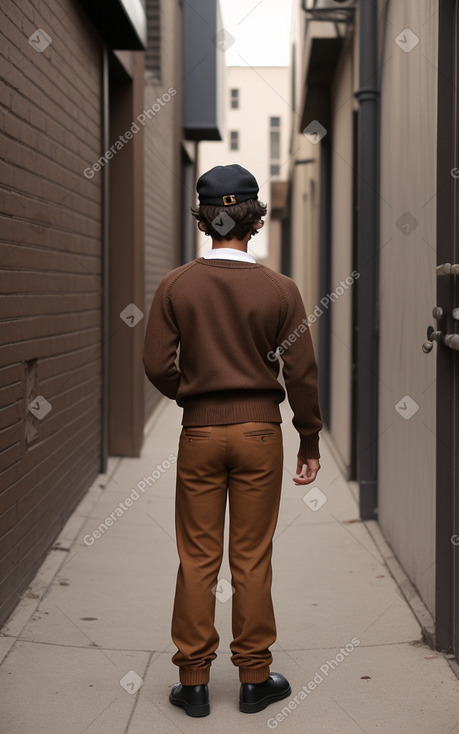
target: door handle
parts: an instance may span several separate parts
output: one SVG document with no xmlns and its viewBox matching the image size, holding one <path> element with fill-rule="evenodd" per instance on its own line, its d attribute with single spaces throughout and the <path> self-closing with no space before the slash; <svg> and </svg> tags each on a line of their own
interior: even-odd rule
<svg viewBox="0 0 459 734">
<path fill-rule="evenodd" d="M 455 275 L 459 274 L 459 264 L 444 263 L 436 267 L 436 272 L 437 276 L 450 275 Z"/>
<path fill-rule="evenodd" d="M 459 264 L 444 263 L 437 266 L 436 271 L 437 276 L 448 275 L 455 275 L 459 274 Z"/>
<path fill-rule="evenodd" d="M 430 353 L 432 350 L 434 341 L 441 341 L 442 335 L 442 331 L 436 331 L 431 325 L 427 329 L 427 341 L 422 345 L 422 349 L 424 353 Z"/>
<path fill-rule="evenodd" d="M 448 348 L 459 352 L 459 334 L 444 334 L 443 332 L 436 330 L 430 325 L 427 330 L 427 341 L 422 346 L 423 353 L 430 353 L 432 350 L 434 341 L 439 342 Z"/>
<path fill-rule="evenodd" d="M 459 351 L 459 334 L 446 334 L 444 335 L 443 336 L 442 343 L 449 348 L 454 350 Z"/>
</svg>

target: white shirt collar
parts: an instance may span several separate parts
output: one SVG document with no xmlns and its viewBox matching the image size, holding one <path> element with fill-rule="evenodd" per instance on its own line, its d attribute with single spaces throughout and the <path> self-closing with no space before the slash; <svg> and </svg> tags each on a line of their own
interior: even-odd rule
<svg viewBox="0 0 459 734">
<path fill-rule="evenodd" d="M 257 262 L 249 253 L 234 248 L 226 247 L 221 248 L 216 248 L 209 251 L 202 256 L 207 259 L 223 259 L 236 260 L 246 262 L 256 263 Z"/>
</svg>

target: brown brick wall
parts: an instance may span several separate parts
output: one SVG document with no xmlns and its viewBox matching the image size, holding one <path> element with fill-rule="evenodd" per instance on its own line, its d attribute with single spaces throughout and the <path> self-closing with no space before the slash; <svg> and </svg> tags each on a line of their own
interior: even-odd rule
<svg viewBox="0 0 459 734">
<path fill-rule="evenodd" d="M 82 173 L 103 154 L 101 109 L 102 73 L 102 42 L 75 0 L 40 2 L 13 0 L 0 13 L 0 307 L 0 624 L 10 615 L 72 511 L 100 471 L 103 436 L 101 416 L 104 331 L 102 306 L 103 244 L 102 174 L 87 178 Z M 132 120 L 172 88 L 178 92 L 144 125 L 145 234 L 145 274 L 137 260 L 133 268 L 145 281 L 145 325 L 154 292 L 164 274 L 180 263 L 181 191 L 181 2 L 154 0 L 150 26 L 160 19 L 158 29 L 153 28 L 157 62 L 154 73 L 145 74 L 144 96 L 134 93 Z M 161 396 L 145 378 L 145 420 L 149 417 Z M 117 311 L 111 322 L 110 340 L 121 325 Z M 144 204 L 140 185 L 133 193 L 135 206 Z M 134 441 L 137 429 L 133 419 L 125 444 Z M 42 28 L 52 41 L 38 53 L 46 38 L 36 30 Z M 43 417 L 44 404 L 41 395 L 52 407 Z M 142 411 L 136 412 L 136 421 L 142 423 Z"/>
<path fill-rule="evenodd" d="M 71 512 L 100 470 L 101 320 L 101 177 L 88 180 L 82 174 L 84 166 L 100 156 L 100 41 L 76 3 L 70 0 L 35 2 L 9 0 L 0 12 L 0 137 L 0 284 L 1 288 L 0 407 L 0 620 L 8 616 Z M 53 39 L 47 49 L 37 52 L 27 40 L 40 27 Z M 51 411 L 41 420 L 26 408 L 40 394 L 51 404 Z M 44 40 L 35 34 L 36 47 Z"/>
</svg>

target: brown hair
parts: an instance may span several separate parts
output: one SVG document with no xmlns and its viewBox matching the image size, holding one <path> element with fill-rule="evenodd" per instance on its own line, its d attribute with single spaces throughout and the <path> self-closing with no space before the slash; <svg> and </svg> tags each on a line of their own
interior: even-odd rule
<svg viewBox="0 0 459 734">
<path fill-rule="evenodd" d="M 229 206 L 200 205 L 196 208 L 191 207 L 192 214 L 198 222 L 204 225 L 203 231 L 217 241 L 228 240 L 235 238 L 242 241 L 249 232 L 253 235 L 259 233 L 254 225 L 261 217 L 266 216 L 267 210 L 267 206 L 256 199 L 250 199 L 243 202 Z M 213 226 L 213 222 L 221 216 L 223 212 L 227 214 L 233 220 L 234 224 L 229 231 L 224 234 Z M 227 225 L 230 221 L 223 218 L 222 222 Z M 221 228 L 226 230 L 227 226 Z"/>
</svg>

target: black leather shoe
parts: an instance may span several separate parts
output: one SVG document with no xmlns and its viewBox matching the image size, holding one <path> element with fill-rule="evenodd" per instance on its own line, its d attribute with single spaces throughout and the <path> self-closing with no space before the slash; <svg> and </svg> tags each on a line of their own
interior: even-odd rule
<svg viewBox="0 0 459 734">
<path fill-rule="evenodd" d="M 242 683 L 240 688 L 239 711 L 246 713 L 255 713 L 265 709 L 269 704 L 283 699 L 291 694 L 291 688 L 287 679 L 279 673 L 271 673 L 266 681 L 256 684 Z"/>
<path fill-rule="evenodd" d="M 210 714 L 209 693 L 207 684 L 195 685 L 183 685 L 180 683 L 175 683 L 172 688 L 169 697 L 170 702 L 175 705 L 181 706 L 189 716 L 196 717 L 202 717 Z"/>
</svg>

